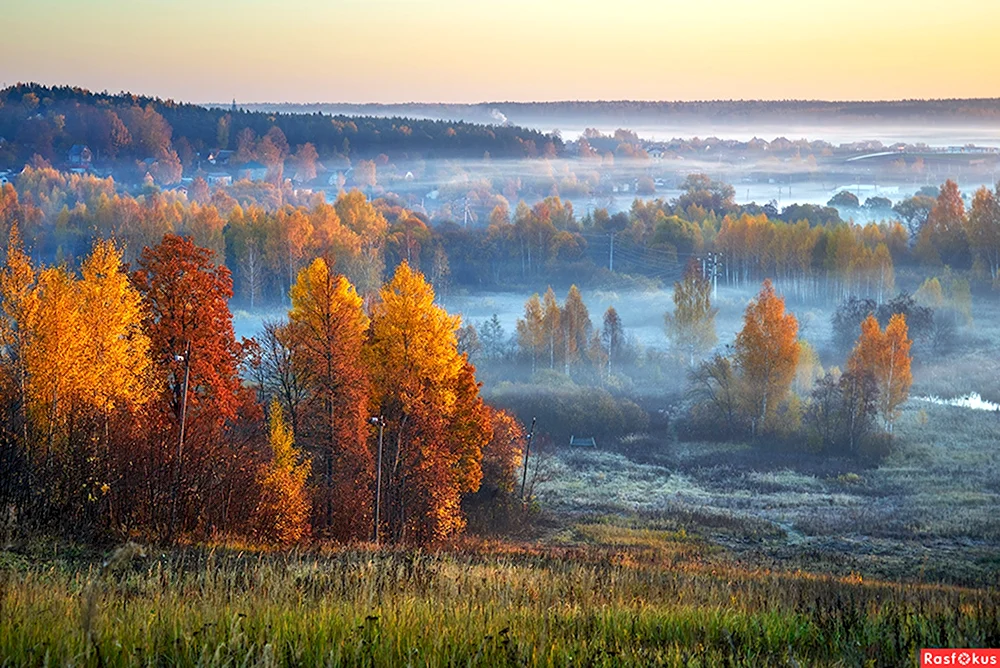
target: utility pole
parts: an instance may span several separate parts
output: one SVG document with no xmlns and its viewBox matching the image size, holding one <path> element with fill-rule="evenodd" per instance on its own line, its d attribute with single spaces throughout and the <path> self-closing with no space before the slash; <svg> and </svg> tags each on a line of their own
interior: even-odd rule
<svg viewBox="0 0 1000 668">
<path fill-rule="evenodd" d="M 609 263 L 609 271 L 612 272 L 614 271 L 613 267 L 614 251 L 614 240 L 615 232 L 613 229 L 610 233 L 610 240 Z"/>
<path fill-rule="evenodd" d="M 183 359 L 185 366 L 182 388 L 181 409 L 179 435 L 176 455 L 175 476 L 169 528 L 168 533 L 168 542 L 172 542 L 174 534 L 178 499 L 180 495 L 180 488 L 182 469 L 182 460 L 185 436 L 187 404 L 190 370 L 191 344 L 188 339 L 183 356 L 175 356 L 175 362 Z"/>
<path fill-rule="evenodd" d="M 524 464 L 521 491 L 520 495 L 522 500 L 524 499 L 525 488 L 528 468 L 528 459 L 530 451 L 530 447 L 537 418 L 533 417 L 529 433 L 526 440 L 524 458 Z"/>
<path fill-rule="evenodd" d="M 372 417 L 370 422 L 379 424 L 379 432 L 377 462 L 376 489 L 374 527 L 374 542 L 377 546 L 379 542 L 380 514 L 382 466 L 383 452 L 384 416 Z"/>
</svg>

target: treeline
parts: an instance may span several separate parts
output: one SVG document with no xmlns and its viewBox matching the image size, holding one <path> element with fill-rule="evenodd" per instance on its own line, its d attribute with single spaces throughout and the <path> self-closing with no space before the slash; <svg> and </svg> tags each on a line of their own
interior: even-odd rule
<svg viewBox="0 0 1000 668">
<path fill-rule="evenodd" d="M 462 156 L 480 158 L 488 151 L 494 157 L 530 157 L 562 149 L 560 140 L 535 131 L 511 126 L 367 116 L 271 113 L 213 108 L 128 94 L 95 93 L 76 87 L 49 87 L 31 83 L 13 85 L 0 92 L 0 168 L 17 168 L 36 154 L 50 161 L 61 161 L 73 145 L 87 145 L 97 161 L 151 160 L 188 166 L 198 152 L 247 149 L 247 142 L 270 136 L 273 140 L 270 150 L 287 155 L 308 143 L 320 156 L 373 157 L 383 153 L 396 157 Z"/>
<path fill-rule="evenodd" d="M 514 474 L 519 464 L 524 431 L 514 418 L 483 403 L 473 367 L 457 347 L 458 320 L 435 305 L 432 287 L 406 263 L 365 302 L 348 279 L 317 258 L 295 274 L 287 321 L 269 324 L 258 340 L 235 340 L 228 303 L 233 289 L 229 271 L 189 238 L 170 235 L 144 249 L 129 272 L 114 242 L 98 241 L 75 273 L 63 266 L 37 266 L 25 254 L 15 225 L 0 276 L 0 498 L 6 527 L 27 532 L 52 532 L 89 540 L 137 538 L 165 541 L 225 537 L 286 544 L 311 536 L 342 541 L 373 539 L 422 544 L 438 541 L 463 531 L 468 507 L 494 518 L 513 507 Z"/>
<path fill-rule="evenodd" d="M 836 102 L 793 100 L 771 101 L 764 100 L 716 101 L 640 101 L 636 100 L 598 101 L 522 102 L 497 101 L 479 104 L 437 104 L 415 103 L 387 104 L 260 104 L 262 109 L 300 112 L 323 111 L 335 113 L 357 113 L 391 115 L 402 114 L 418 114 L 436 117 L 454 117 L 486 119 L 496 118 L 495 111 L 518 120 L 551 118 L 554 124 L 560 119 L 579 117 L 588 122 L 606 115 L 618 123 L 624 118 L 630 122 L 668 118 L 676 121 L 677 117 L 704 118 L 709 117 L 724 121 L 729 118 L 745 124 L 748 117 L 765 120 L 769 117 L 786 118 L 790 116 L 823 120 L 863 117 L 899 120 L 920 120 L 924 118 L 965 118 L 971 120 L 992 118 L 1000 115 L 1000 99 L 963 99 L 959 100 L 928 100 Z"/>
<path fill-rule="evenodd" d="M 385 268 L 391 269 L 404 259 L 427 274 L 440 291 L 450 284 L 477 288 L 571 282 L 586 274 L 594 283 L 616 281 L 615 274 L 669 281 L 679 277 L 689 258 L 702 259 L 705 273 L 724 285 L 743 286 L 770 277 L 790 298 L 839 300 L 852 293 L 882 301 L 895 293 L 896 268 L 905 265 L 922 266 L 940 274 L 945 266 L 971 272 L 973 278 L 990 284 L 1000 275 L 1000 206 L 996 192 L 981 187 L 967 209 L 955 183 L 948 181 L 933 198 L 923 194 L 899 202 L 893 211 L 900 219 L 862 225 L 842 222 L 835 208 L 792 204 L 779 212 L 771 206 L 735 205 L 732 187 L 700 175 L 689 176 L 675 200 L 635 200 L 630 211 L 612 215 L 600 208 L 578 219 L 571 202 L 552 196 L 529 206 L 522 201 L 512 208 L 507 198 L 476 185 L 475 202 L 491 212 L 485 221 L 472 225 L 428 218 L 389 193 L 370 202 L 359 190 L 342 193 L 332 205 L 318 195 L 264 182 L 240 181 L 229 187 L 209 188 L 204 179 L 196 178 L 186 192 L 162 191 L 151 184 L 139 195 L 120 192 L 114 179 L 64 173 L 38 161 L 25 167 L 14 185 L 0 186 L 0 224 L 5 229 L 16 222 L 31 241 L 36 259 L 75 262 L 86 253 L 95 238 L 115 238 L 123 245 L 127 262 L 167 233 L 191 235 L 198 244 L 212 249 L 233 272 L 236 296 L 249 306 L 281 302 L 308 257 L 321 256 L 331 259 L 366 294 L 377 286 Z"/>
</svg>

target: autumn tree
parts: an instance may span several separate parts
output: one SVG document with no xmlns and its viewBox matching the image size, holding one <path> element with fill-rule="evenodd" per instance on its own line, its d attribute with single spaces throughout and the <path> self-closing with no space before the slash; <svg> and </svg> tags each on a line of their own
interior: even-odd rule
<svg viewBox="0 0 1000 668">
<path fill-rule="evenodd" d="M 311 469 L 311 462 L 294 446 L 294 436 L 292 430 L 285 420 L 280 402 L 274 398 L 269 407 L 269 432 L 270 460 L 260 468 L 258 479 L 260 497 L 253 518 L 254 529 L 258 538 L 268 543 L 288 546 L 300 541 L 309 532 L 310 500 L 305 486 Z"/>
<path fill-rule="evenodd" d="M 622 325 L 621 320 L 613 306 L 609 306 L 604 315 L 603 320 L 601 334 L 601 341 L 606 352 L 607 356 L 607 369 L 609 375 L 613 373 L 614 365 L 620 358 L 625 342 L 624 329 Z"/>
<path fill-rule="evenodd" d="M 544 314 L 539 296 L 536 292 L 525 304 L 523 319 L 517 320 L 517 330 L 518 344 L 522 352 L 530 355 L 532 374 L 536 370 L 538 356 L 543 353 L 546 347 L 546 330 L 544 324 Z"/>
<path fill-rule="evenodd" d="M 966 263 L 968 256 L 969 244 L 966 234 L 966 210 L 957 184 L 949 178 L 942 187 L 939 195 L 921 231 L 916 250 L 917 255 L 928 262 L 956 266 Z"/>
<path fill-rule="evenodd" d="M 564 351 L 564 360 L 565 370 L 568 375 L 571 368 L 581 363 L 586 357 L 590 340 L 592 325 L 587 308 L 583 302 L 580 292 L 576 285 L 571 285 L 560 314 L 560 321 Z"/>
<path fill-rule="evenodd" d="M 561 312 L 553 290 L 550 286 L 544 295 L 542 303 L 542 328 L 544 335 L 544 345 L 548 352 L 550 369 L 554 369 L 557 358 L 562 360 L 563 352 L 563 330 L 561 326 Z"/>
<path fill-rule="evenodd" d="M 335 208 L 340 223 L 358 237 L 360 244 L 359 254 L 351 266 L 347 266 L 347 272 L 352 278 L 360 294 L 364 297 L 375 293 L 381 284 L 384 268 L 384 247 L 388 223 L 382 214 L 376 210 L 360 191 L 354 190 L 337 198 Z"/>
<path fill-rule="evenodd" d="M 289 312 L 288 339 L 295 374 L 300 374 L 307 393 L 304 414 L 299 418 L 300 438 L 322 457 L 322 492 L 316 509 L 326 534 L 345 539 L 369 537 L 374 462 L 367 444 L 368 429 L 369 375 L 362 361 L 362 349 L 370 321 L 362 309 L 362 299 L 344 276 L 335 274 L 323 259 L 317 259 L 300 273 L 291 291 L 292 308 Z"/>
<path fill-rule="evenodd" d="M 785 312 L 784 298 L 777 296 L 770 280 L 765 280 L 762 290 L 746 309 L 743 328 L 737 335 L 735 343 L 735 358 L 745 390 L 744 397 L 752 427 L 753 433 L 764 433 L 771 427 L 778 408 L 787 396 L 795 376 L 800 347 L 797 338 L 798 324 L 794 315 Z"/>
<path fill-rule="evenodd" d="M 481 533 L 494 533 L 508 528 L 521 506 L 517 494 L 526 437 L 523 426 L 514 415 L 506 411 L 487 407 L 490 437 L 482 449 L 482 481 L 478 490 L 464 497 L 461 504 L 469 516 L 469 523 Z"/>
<path fill-rule="evenodd" d="M 974 260 L 974 268 L 979 276 L 985 275 L 995 282 L 1000 274 L 1000 202 L 992 191 L 983 187 L 976 191 L 971 207 L 967 223 L 967 235 Z"/>
<path fill-rule="evenodd" d="M 704 277 L 696 263 L 688 263 L 682 280 L 674 284 L 673 300 L 675 305 L 674 312 L 665 314 L 665 320 L 667 335 L 674 349 L 684 353 L 690 366 L 694 366 L 696 357 L 703 354 L 715 346 L 717 342 L 714 319 L 717 311 L 711 304 L 711 283 Z"/>
<path fill-rule="evenodd" d="M 212 251 L 196 246 L 190 238 L 166 235 L 158 246 L 144 248 L 132 278 L 146 305 L 144 328 L 150 340 L 150 353 L 161 390 L 150 419 L 150 437 L 155 445 L 144 465 L 154 493 L 150 500 L 155 521 L 169 538 L 177 532 L 236 522 L 234 490 L 252 483 L 257 467 L 250 450 L 252 444 L 243 438 L 239 426 L 257 419 L 259 412 L 251 391 L 243 386 L 238 371 L 244 352 L 235 339 L 228 302 L 233 292 L 229 270 L 214 263 Z M 181 421 L 186 427 L 182 438 Z"/>
<path fill-rule="evenodd" d="M 398 266 L 392 281 L 384 286 L 373 308 L 371 342 L 366 354 L 373 374 L 374 402 L 385 419 L 384 499 L 385 503 L 383 535 L 394 541 L 434 541 L 460 531 L 464 524 L 459 503 L 462 494 L 479 488 L 481 449 L 490 437 L 472 368 L 457 351 L 456 332 L 460 321 L 434 304 L 434 293 L 427 281 L 404 262 Z"/>
<path fill-rule="evenodd" d="M 912 382 L 910 348 L 913 342 L 909 339 L 905 317 L 899 313 L 892 316 L 883 332 L 874 316 L 870 316 L 862 323 L 861 334 L 848 362 L 848 369 L 855 374 L 871 374 L 874 379 L 877 393 L 876 405 L 887 429 L 892 432 L 894 422 L 898 415 L 899 406 L 906 401 Z"/>
</svg>

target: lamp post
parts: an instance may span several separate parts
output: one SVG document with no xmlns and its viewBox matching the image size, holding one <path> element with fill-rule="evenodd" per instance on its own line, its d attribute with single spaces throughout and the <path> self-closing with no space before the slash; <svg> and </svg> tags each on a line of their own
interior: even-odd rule
<svg viewBox="0 0 1000 668">
<path fill-rule="evenodd" d="M 375 512 L 374 519 L 374 543 L 377 545 L 379 541 L 381 491 L 382 462 L 383 452 L 384 416 L 380 415 L 369 420 L 373 424 L 378 424 L 379 428 L 378 450 L 377 457 Z"/>
<path fill-rule="evenodd" d="M 168 540 L 173 541 L 178 499 L 180 491 L 183 452 L 185 436 L 187 404 L 190 369 L 191 345 L 190 340 L 186 343 L 184 355 L 174 355 L 174 360 L 178 362 L 183 361 L 185 366 L 182 388 L 181 409 L 179 434 L 176 457 L 175 477 Z"/>
<path fill-rule="evenodd" d="M 530 451 L 530 446 L 533 436 L 536 421 L 536 417 L 533 417 L 529 433 L 526 439 L 524 458 L 524 466 L 520 496 L 523 501 L 525 490 L 528 465 L 528 459 Z"/>
</svg>

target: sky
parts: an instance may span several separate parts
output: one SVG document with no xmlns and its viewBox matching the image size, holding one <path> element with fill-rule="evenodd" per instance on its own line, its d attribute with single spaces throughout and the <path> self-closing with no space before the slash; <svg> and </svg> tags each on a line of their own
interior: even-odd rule
<svg viewBox="0 0 1000 668">
<path fill-rule="evenodd" d="M 821 99 L 828 100 L 1000 97 L 1000 38 L 1000 2 L 990 0 L 622 0 L 258 0 L 11 0 L 0 13 L 0 86 L 27 81 L 151 95 L 195 102 L 444 102 L 591 100 Z"/>
</svg>

